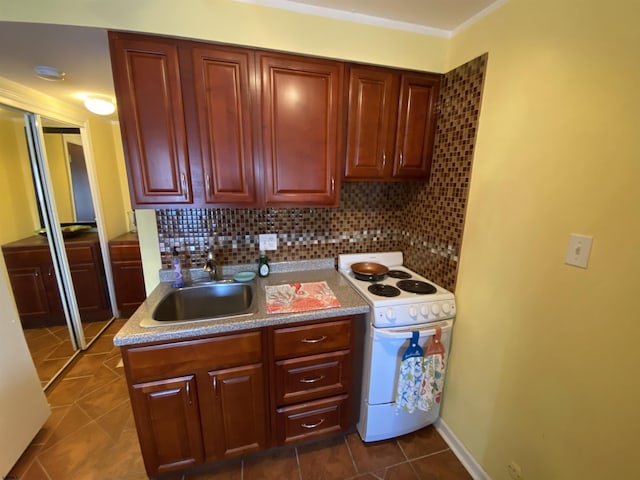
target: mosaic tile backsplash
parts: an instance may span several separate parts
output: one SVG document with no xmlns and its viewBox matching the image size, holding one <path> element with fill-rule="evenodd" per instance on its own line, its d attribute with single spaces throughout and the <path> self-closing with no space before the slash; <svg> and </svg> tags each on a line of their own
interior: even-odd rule
<svg viewBox="0 0 640 480">
<path fill-rule="evenodd" d="M 209 245 L 214 245 L 218 262 L 223 265 L 257 263 L 259 252 L 258 234 L 275 233 L 278 238 L 278 250 L 267 253 L 271 262 L 303 260 L 333 257 L 344 253 L 404 251 L 406 266 L 448 289 L 454 290 L 463 228 L 487 55 L 486 54 L 444 75 L 439 102 L 440 107 L 431 177 L 428 183 L 345 183 L 341 185 L 339 208 L 239 209 L 167 209 L 155 210 L 163 268 L 171 268 L 173 246 L 177 246 L 185 266 L 203 266 Z"/>
</svg>

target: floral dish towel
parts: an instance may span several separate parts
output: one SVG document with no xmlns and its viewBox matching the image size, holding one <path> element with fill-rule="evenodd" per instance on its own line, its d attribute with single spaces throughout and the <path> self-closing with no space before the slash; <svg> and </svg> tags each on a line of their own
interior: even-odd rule
<svg viewBox="0 0 640 480">
<path fill-rule="evenodd" d="M 300 283 L 295 283 L 272 286 L 266 286 L 266 301 L 267 313 L 271 314 L 276 313 L 292 313 L 313 310 L 340 307 L 341 305 L 330 288 L 324 280 L 320 282 Z"/>
</svg>

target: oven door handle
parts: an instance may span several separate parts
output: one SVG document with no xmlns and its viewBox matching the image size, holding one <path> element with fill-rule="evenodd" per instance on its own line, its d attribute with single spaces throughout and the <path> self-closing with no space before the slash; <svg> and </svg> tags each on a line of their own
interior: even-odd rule
<svg viewBox="0 0 640 480">
<path fill-rule="evenodd" d="M 387 338 L 402 339 L 411 339 L 413 331 L 418 331 L 421 338 L 424 337 L 432 336 L 436 334 L 436 329 L 434 328 L 420 330 L 418 329 L 414 330 L 392 331 L 388 329 L 376 329 L 374 335 Z"/>
</svg>

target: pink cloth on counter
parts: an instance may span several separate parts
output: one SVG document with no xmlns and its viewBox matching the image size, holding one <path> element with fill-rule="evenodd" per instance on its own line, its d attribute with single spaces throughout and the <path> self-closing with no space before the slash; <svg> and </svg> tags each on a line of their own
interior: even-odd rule
<svg viewBox="0 0 640 480">
<path fill-rule="evenodd" d="M 324 280 L 320 282 L 300 283 L 295 283 L 272 286 L 266 286 L 265 290 L 266 294 L 266 301 L 267 313 L 292 313 L 313 310 L 340 307 L 341 305 L 330 288 Z"/>
</svg>

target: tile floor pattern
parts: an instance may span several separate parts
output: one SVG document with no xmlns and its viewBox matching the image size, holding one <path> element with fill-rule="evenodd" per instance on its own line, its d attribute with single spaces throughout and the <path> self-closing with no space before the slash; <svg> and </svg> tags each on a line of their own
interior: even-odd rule
<svg viewBox="0 0 640 480">
<path fill-rule="evenodd" d="M 67 362 L 72 356 L 74 352 L 69 335 L 68 326 L 55 326 L 40 328 L 24 329 L 25 339 L 43 388 Z M 109 320 L 87 323 L 83 323 L 83 329 L 87 344 L 95 337 L 108 322 Z"/>
<path fill-rule="evenodd" d="M 59 380 L 46 392 L 53 414 L 6 478 L 25 480 L 145 480 L 146 476 L 130 407 L 123 369 L 117 366 L 120 360 L 119 350 L 112 345 L 112 338 L 126 320 L 116 320 L 87 352 L 83 353 Z M 296 447 L 287 447 L 251 455 L 164 478 L 168 480 L 390 480 L 454 480 L 471 478 L 440 436 L 431 426 L 420 431 L 392 440 L 364 444 L 356 433 L 324 439 Z"/>
</svg>

